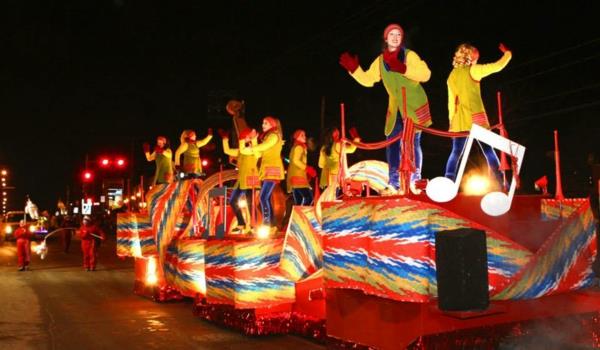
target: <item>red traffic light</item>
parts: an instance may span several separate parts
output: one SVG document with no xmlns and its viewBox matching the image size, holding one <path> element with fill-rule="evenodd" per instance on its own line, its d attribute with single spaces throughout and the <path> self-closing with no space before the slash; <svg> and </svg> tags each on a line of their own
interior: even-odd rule
<svg viewBox="0 0 600 350">
<path fill-rule="evenodd" d="M 108 167 L 110 164 L 111 163 L 109 158 L 101 158 L 99 162 L 101 167 Z"/>
<path fill-rule="evenodd" d="M 202 166 L 206 167 L 206 165 L 207 167 L 209 163 L 207 159 L 203 159 L 201 162 Z"/>
<path fill-rule="evenodd" d="M 124 158 L 117 158 L 116 161 L 116 165 L 121 168 L 125 167 L 126 163 L 126 162 Z"/>
<path fill-rule="evenodd" d="M 82 174 L 82 178 L 84 182 L 89 182 L 93 181 L 93 172 L 89 170 L 85 170 Z"/>
</svg>

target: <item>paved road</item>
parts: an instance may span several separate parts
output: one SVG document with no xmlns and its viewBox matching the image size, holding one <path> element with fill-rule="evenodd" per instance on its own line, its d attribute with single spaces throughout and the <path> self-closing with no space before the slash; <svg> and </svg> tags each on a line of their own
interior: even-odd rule
<svg viewBox="0 0 600 350">
<path fill-rule="evenodd" d="M 32 254 L 31 271 L 18 272 L 16 265 L 16 246 L 8 241 L 0 249 L 0 349 L 186 349 L 251 349 L 322 350 L 326 348 L 309 340 L 294 336 L 272 336 L 259 338 L 243 336 L 236 332 L 221 328 L 194 317 L 190 301 L 173 303 L 159 304 L 133 294 L 133 261 L 129 259 L 121 261 L 114 255 L 114 236 L 102 248 L 97 272 L 86 272 L 81 267 L 81 253 L 78 241 L 73 241 L 69 254 L 62 252 L 59 239 L 49 239 L 49 255 L 42 261 L 39 256 Z"/>
</svg>

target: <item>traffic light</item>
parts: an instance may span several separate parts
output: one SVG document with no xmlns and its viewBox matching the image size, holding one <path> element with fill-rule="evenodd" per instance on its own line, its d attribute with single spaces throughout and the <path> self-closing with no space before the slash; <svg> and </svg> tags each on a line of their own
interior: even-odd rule
<svg viewBox="0 0 600 350">
<path fill-rule="evenodd" d="M 82 174 L 82 180 L 85 182 L 92 182 L 93 180 L 94 175 L 92 171 L 88 170 L 84 170 Z"/>
<path fill-rule="evenodd" d="M 124 158 L 120 157 L 116 159 L 116 164 L 118 168 L 124 168 L 126 166 L 126 162 Z"/>
<path fill-rule="evenodd" d="M 105 157 L 101 157 L 103 158 L 100 158 L 99 163 L 102 168 L 106 168 L 110 166 L 111 163 L 110 158 Z"/>
</svg>

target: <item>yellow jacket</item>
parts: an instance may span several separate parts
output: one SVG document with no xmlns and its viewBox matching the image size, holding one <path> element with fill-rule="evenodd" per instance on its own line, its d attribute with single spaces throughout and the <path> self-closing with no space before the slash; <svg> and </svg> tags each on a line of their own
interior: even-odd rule
<svg viewBox="0 0 600 350">
<path fill-rule="evenodd" d="M 325 146 L 321 147 L 319 158 L 318 166 L 322 169 L 319 184 L 321 188 L 327 187 L 334 182 L 339 172 L 339 164 L 341 148 L 341 141 L 337 141 L 332 148 L 330 156 L 326 152 Z M 348 143 L 345 146 L 345 152 L 348 154 L 356 152 L 356 146 Z"/>
<path fill-rule="evenodd" d="M 257 161 L 260 156 L 253 153 L 244 152 L 246 147 L 244 140 L 240 140 L 240 149 L 230 148 L 228 143 L 228 139 L 223 139 L 223 147 L 224 153 L 230 156 L 238 158 L 237 164 L 238 170 L 238 179 L 233 188 L 246 189 L 259 188 L 260 184 L 257 166 Z M 256 138 L 252 139 L 252 144 L 256 146 Z"/>
<path fill-rule="evenodd" d="M 456 132 L 469 131 L 473 123 L 489 129 L 490 126 L 481 95 L 480 82 L 483 78 L 500 71 L 508 64 L 512 56 L 511 52 L 507 51 L 498 61 L 487 64 L 475 64 L 471 66 L 455 67 L 451 72 L 447 81 L 448 93 L 449 131 Z"/>
<path fill-rule="evenodd" d="M 283 141 L 276 132 L 268 132 L 261 143 L 252 149 L 255 154 L 261 154 L 262 158 L 259 173 L 260 180 L 280 180 L 284 179 L 284 169 L 281 157 L 281 153 L 283 145 Z"/>
<path fill-rule="evenodd" d="M 296 144 L 292 146 L 289 157 L 289 164 L 287 172 L 286 183 L 287 192 L 291 192 L 295 188 L 310 188 L 306 172 L 307 164 L 307 151 L 306 146 Z"/>
</svg>

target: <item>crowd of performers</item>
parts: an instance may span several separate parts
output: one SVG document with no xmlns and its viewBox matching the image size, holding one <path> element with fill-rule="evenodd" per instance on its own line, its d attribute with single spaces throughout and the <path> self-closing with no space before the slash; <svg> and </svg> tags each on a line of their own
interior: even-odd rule
<svg viewBox="0 0 600 350">
<path fill-rule="evenodd" d="M 310 205 L 313 201 L 311 179 L 317 176 L 316 170 L 307 163 L 307 138 L 305 130 L 297 130 L 292 133 L 289 160 L 286 173 L 282 159 L 284 140 L 280 120 L 272 115 L 262 119 L 262 132 L 249 128 L 242 117 L 243 102 L 233 100 L 225 108 L 234 118 L 236 140 L 230 140 L 228 132 L 219 131 L 224 153 L 237 160 L 239 175 L 229 201 L 239 224 L 235 231 L 246 233 L 251 230 L 239 207 L 239 198 L 244 197 L 252 204 L 252 190 L 258 190 L 263 224 L 272 226 L 273 214 L 271 199 L 274 188 L 283 180 L 296 205 Z M 431 72 L 425 61 L 417 53 L 404 46 L 404 31 L 399 24 L 390 24 L 383 30 L 383 49 L 366 70 L 361 67 L 357 56 L 346 52 L 340 55 L 339 64 L 361 85 L 371 87 L 381 80 L 389 96 L 384 133 L 389 142 L 386 147 L 386 156 L 389 167 L 389 186 L 386 194 L 397 194 L 400 190 L 400 172 L 402 149 L 401 135 L 408 118 L 417 126 L 414 136 L 412 167 L 410 189 L 417 193 L 416 183 L 420 180 L 423 163 L 421 144 L 421 132 L 433 124 L 427 96 L 421 84 L 430 80 Z M 504 68 L 513 55 L 502 43 L 499 47 L 503 55 L 498 61 L 487 64 L 478 64 L 479 52 L 474 46 L 465 43 L 458 46 L 452 60 L 453 69 L 447 80 L 449 121 L 449 132 L 452 137 L 452 149 L 446 165 L 445 176 L 455 181 L 458 163 L 467 140 L 466 134 L 474 123 L 489 129 L 490 127 L 481 96 L 480 83 L 483 78 Z M 176 150 L 173 165 L 172 152 L 166 138 L 159 135 L 152 153 L 148 144 L 143 145 L 147 160 L 156 162 L 155 184 L 172 182 L 176 171 L 183 173 L 185 178 L 196 178 L 202 175 L 200 149 L 212 140 L 212 129 L 208 129 L 207 136 L 197 141 L 195 131 L 186 130 L 182 133 L 180 146 Z M 355 129 L 349 131 L 351 141 L 342 141 L 339 129 L 333 129 L 325 135 L 320 151 L 318 165 L 321 170 L 319 187 L 337 186 L 342 142 L 346 153 L 353 153 L 360 139 Z M 493 148 L 488 145 L 480 144 L 493 177 L 500 181 L 501 177 L 499 160 Z"/>
<path fill-rule="evenodd" d="M 313 194 L 311 180 L 317 176 L 316 170 L 308 164 L 306 130 L 297 130 L 292 133 L 287 173 L 282 158 L 284 139 L 280 120 L 272 115 L 262 119 L 262 133 L 248 127 L 243 116 L 243 102 L 233 100 L 225 107 L 233 119 L 235 139 L 230 143 L 230 133 L 219 130 L 224 153 L 235 159 L 239 174 L 229 200 L 238 224 L 234 231 L 240 233 L 251 233 L 251 226 L 242 213 L 239 199 L 244 197 L 252 208 L 253 191 L 258 191 L 263 224 L 275 231 L 273 210 L 271 199 L 274 190 L 283 180 L 296 205 L 313 205 Z M 416 182 L 420 180 L 423 163 L 421 144 L 421 131 L 432 125 L 428 98 L 421 84 L 430 80 L 431 72 L 424 59 L 404 45 L 404 31 L 399 24 L 390 24 L 383 30 L 383 49 L 366 70 L 361 67 L 357 56 L 346 52 L 340 55 L 339 64 L 360 84 L 368 88 L 381 81 L 389 96 L 384 132 L 387 140 L 386 157 L 389 168 L 388 194 L 396 194 L 400 189 L 400 172 L 402 149 L 401 135 L 408 118 L 417 126 L 414 137 L 410 190 L 417 193 Z M 493 63 L 479 64 L 479 51 L 472 45 L 464 43 L 458 46 L 452 59 L 453 68 L 447 80 L 449 131 L 452 136 L 452 149 L 445 168 L 445 176 L 454 181 L 457 174 L 457 166 L 463 152 L 468 132 L 473 124 L 491 129 L 481 96 L 480 83 L 482 79 L 503 69 L 511 61 L 512 53 L 504 44 L 498 45 L 503 57 Z M 156 168 L 153 185 L 174 182 L 176 172 L 184 174 L 184 178 L 200 178 L 203 174 L 200 150 L 213 139 L 213 131 L 209 128 L 205 137 L 198 141 L 195 130 L 183 130 L 174 158 L 167 137 L 158 136 L 153 150 L 149 144 L 143 145 L 146 160 L 155 162 Z M 321 170 L 318 187 L 338 186 L 342 145 L 346 153 L 353 153 L 360 138 L 353 127 L 349 131 L 352 142 L 342 140 L 339 129 L 335 128 L 325 134 L 319 154 L 318 165 Z M 96 269 L 99 244 L 106 236 L 101 229 L 92 223 L 89 217 L 84 217 L 81 227 L 77 231 L 81 239 L 84 267 L 88 272 Z M 16 232 L 19 271 L 28 269 L 31 234 L 23 221 Z M 501 182 L 500 162 L 493 148 L 485 144 L 480 144 L 492 177 Z"/>
</svg>

